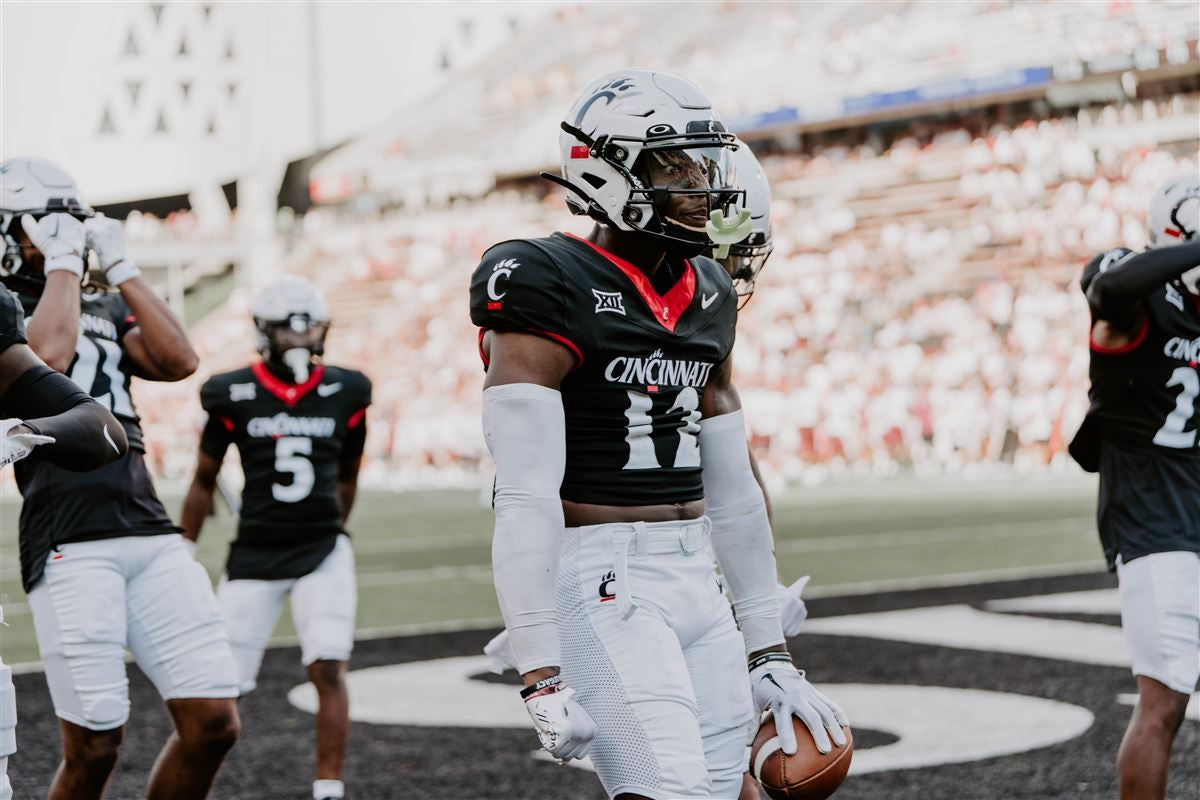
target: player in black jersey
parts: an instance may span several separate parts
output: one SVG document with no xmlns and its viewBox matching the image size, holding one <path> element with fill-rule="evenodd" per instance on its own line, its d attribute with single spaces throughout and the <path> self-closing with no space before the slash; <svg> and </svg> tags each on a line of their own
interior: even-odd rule
<svg viewBox="0 0 1200 800">
<path fill-rule="evenodd" d="M 74 471 L 95 469 L 123 456 L 128 448 L 124 430 L 113 416 L 68 379 L 45 366 L 28 347 L 24 329 L 24 312 L 17 298 L 4 286 L 0 284 L 0 467 L 31 456 Z M 0 797 L 12 797 L 7 773 L 7 761 L 16 751 L 16 703 L 10 669 L 0 659 Z M 0 623 L 4 612 L 0 607 Z"/>
<path fill-rule="evenodd" d="M 0 166 L 0 231 L 4 235 L 3 282 L 19 293 L 28 315 L 27 334 L 31 348 L 53 368 L 65 372 L 77 386 L 108 408 L 124 428 L 129 452 L 113 463 L 89 473 L 75 473 L 35 458 L 16 464 L 17 484 L 24 497 L 20 518 L 20 552 L 22 575 L 63 740 L 64 758 L 48 793 L 53 800 L 99 798 L 113 768 L 130 706 L 123 654 L 126 646 L 165 700 L 175 728 L 148 781 L 147 798 L 203 798 L 238 731 L 235 670 L 207 573 L 194 561 L 155 494 L 143 460 L 142 434 L 129 392 L 131 375 L 153 380 L 176 380 L 193 372 L 197 361 L 181 325 L 125 256 L 120 223 L 95 215 L 80 202 L 72 179 L 54 164 L 36 159 L 13 159 Z M 88 249 L 95 251 L 111 291 L 81 291 Z"/>
<path fill-rule="evenodd" d="M 253 308 L 263 360 L 249 367 L 213 376 L 201 387 L 201 403 L 208 416 L 201 438 L 198 465 L 181 514 L 185 536 L 195 541 L 210 509 L 222 460 L 230 444 L 237 446 L 245 478 L 237 532 L 218 591 L 243 695 L 254 689 L 263 653 L 288 593 L 308 675 L 317 690 L 315 799 L 343 797 L 342 764 L 349 722 L 345 679 L 355 628 L 356 585 L 354 557 L 343 525 L 353 506 L 366 432 L 366 410 L 371 401 L 371 383 L 363 373 L 321 363 L 330 316 L 324 299 L 306 280 L 290 276 L 265 289 Z"/>
<path fill-rule="evenodd" d="M 1165 795 L 1170 750 L 1200 672 L 1200 365 L 1200 180 L 1194 172 L 1169 183 L 1155 195 L 1148 218 L 1150 249 L 1139 254 L 1121 248 L 1098 255 L 1085 268 L 1082 283 L 1092 314 L 1089 413 L 1071 445 L 1071 453 L 1084 468 L 1100 475 L 1098 526 L 1107 561 L 1119 574 L 1123 624 L 1139 689 L 1139 700 L 1117 756 L 1122 800 L 1161 798 Z"/>
<path fill-rule="evenodd" d="M 775 586 L 775 566 L 765 504 L 751 471 L 740 404 L 730 378 L 737 299 L 728 274 L 703 252 L 746 237 L 749 219 L 728 214 L 742 203 L 730 169 L 733 142 L 696 86 L 672 74 L 632 69 L 599 79 L 580 96 L 562 125 L 563 183 L 571 210 L 590 215 L 599 224 L 586 240 L 563 234 L 499 244 L 485 254 L 471 283 L 471 310 L 485 363 L 484 432 L 496 462 L 494 568 L 497 593 L 525 688 L 522 694 L 544 748 L 561 759 L 590 754 L 610 797 L 727 797 L 739 794 L 753 707 L 804 719 L 821 747 L 843 741 L 844 714 L 804 680 L 785 650 Z M 720 590 L 706 549 L 710 539 L 732 593 L 741 633 Z"/>
</svg>

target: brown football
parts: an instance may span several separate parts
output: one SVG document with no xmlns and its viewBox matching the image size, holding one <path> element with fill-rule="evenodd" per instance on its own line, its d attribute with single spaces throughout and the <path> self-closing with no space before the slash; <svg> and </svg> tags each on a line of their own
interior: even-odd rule
<svg viewBox="0 0 1200 800">
<path fill-rule="evenodd" d="M 779 748 L 773 714 L 766 714 L 753 741 L 750 764 L 752 773 L 774 800 L 824 800 L 834 794 L 845 778 L 851 763 L 853 751 L 853 740 L 850 728 L 843 727 L 847 742 L 842 748 L 835 745 L 830 753 L 821 755 L 811 734 L 800 719 L 792 716 L 797 742 L 797 753 L 786 757 Z"/>
</svg>

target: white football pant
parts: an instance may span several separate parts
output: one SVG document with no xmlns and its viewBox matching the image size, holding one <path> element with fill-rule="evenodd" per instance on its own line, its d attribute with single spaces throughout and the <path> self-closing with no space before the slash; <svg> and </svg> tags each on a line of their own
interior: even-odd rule
<svg viewBox="0 0 1200 800">
<path fill-rule="evenodd" d="M 238 685 L 242 695 L 253 691 L 266 647 L 281 612 L 285 598 L 291 593 L 293 623 L 301 645 L 303 666 L 307 666 L 319 660 L 348 661 L 353 647 L 357 599 L 355 561 L 348 536 L 339 535 L 333 550 L 314 571 L 300 578 L 275 580 L 222 579 L 216 592 L 237 667 Z"/>
<path fill-rule="evenodd" d="M 1177 692 L 1189 694 L 1195 691 L 1200 674 L 1200 553 L 1176 551 L 1145 555 L 1125 563 L 1119 559 L 1117 564 L 1120 590 L 1122 625 L 1129 649 L 1134 674 L 1149 677 Z"/>
<path fill-rule="evenodd" d="M 684 522 L 610 524 L 568 529 L 564 536 L 557 592 L 564 681 L 576 690 L 576 698 L 599 727 L 589 755 L 609 797 L 629 792 L 660 800 L 683 798 L 736 799 L 740 790 L 753 714 L 743 641 L 708 554 L 709 521 L 703 518 Z"/>
<path fill-rule="evenodd" d="M 46 677 L 57 717 L 96 732 L 120 727 L 127 721 L 130 707 L 124 653 L 126 646 L 164 700 L 190 698 L 232 698 L 237 696 L 235 668 L 207 572 L 192 556 L 178 533 L 66 543 L 52 551 L 46 563 L 45 574 L 28 597 Z"/>
</svg>

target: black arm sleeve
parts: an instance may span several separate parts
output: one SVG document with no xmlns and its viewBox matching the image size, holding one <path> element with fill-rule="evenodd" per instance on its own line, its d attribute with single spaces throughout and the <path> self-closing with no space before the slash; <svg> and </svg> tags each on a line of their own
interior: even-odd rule
<svg viewBox="0 0 1200 800">
<path fill-rule="evenodd" d="M 1084 289 L 1094 318 L 1123 323 L 1127 323 L 1139 314 L 1142 300 L 1152 292 L 1200 264 L 1200 241 L 1151 250 L 1128 256 L 1109 267 L 1102 261 Z"/>
<path fill-rule="evenodd" d="M 36 447 L 30 457 L 46 461 L 64 469 L 80 472 L 99 468 L 125 455 L 128 448 L 127 439 L 123 426 L 111 413 L 92 399 L 67 377 L 40 364 L 28 370 L 13 383 L 0 401 L 5 416 L 18 417 L 33 433 L 55 437 L 55 443 Z"/>
</svg>

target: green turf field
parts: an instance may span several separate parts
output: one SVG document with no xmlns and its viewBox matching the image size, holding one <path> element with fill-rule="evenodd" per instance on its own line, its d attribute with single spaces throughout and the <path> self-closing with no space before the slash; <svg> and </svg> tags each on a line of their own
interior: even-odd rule
<svg viewBox="0 0 1200 800">
<path fill-rule="evenodd" d="M 988 572 L 999 578 L 1029 570 L 1083 571 L 1103 568 L 1093 522 L 1095 483 L 1089 478 L 991 482 L 894 480 L 851 483 L 802 491 L 774 499 L 779 569 L 786 581 L 811 573 L 811 594 L 855 593 L 911 579 L 982 580 Z M 413 625 L 495 620 L 499 617 L 489 569 L 491 516 L 475 492 L 427 492 L 398 494 L 365 492 L 361 494 L 350 525 L 358 561 L 360 597 L 358 623 L 363 636 Z M 7 487 L 0 502 L 0 601 L 5 605 L 8 627 L 0 629 L 0 655 L 7 664 L 37 660 L 32 624 L 19 581 L 15 492 Z M 198 555 L 216 578 L 233 530 L 233 518 L 223 509 L 206 525 Z M 285 638 L 294 632 L 285 613 L 275 634 Z M 163 497 L 170 513 L 178 513 L 180 498 Z"/>
</svg>

